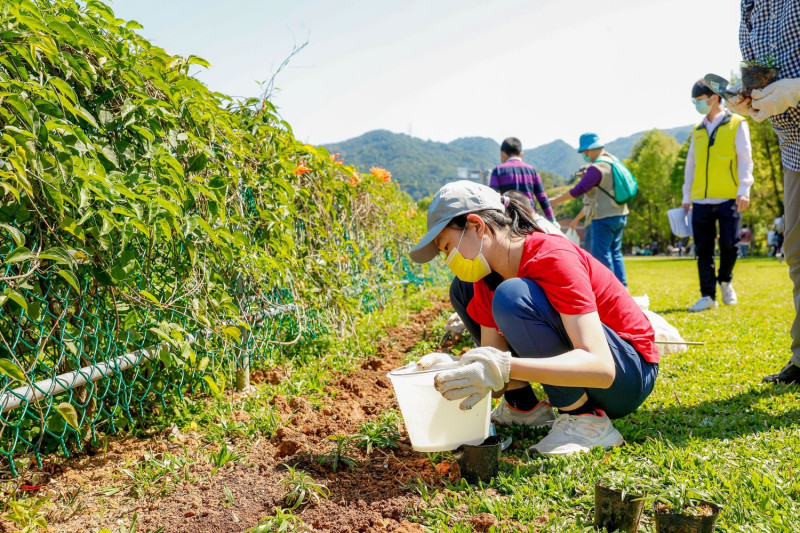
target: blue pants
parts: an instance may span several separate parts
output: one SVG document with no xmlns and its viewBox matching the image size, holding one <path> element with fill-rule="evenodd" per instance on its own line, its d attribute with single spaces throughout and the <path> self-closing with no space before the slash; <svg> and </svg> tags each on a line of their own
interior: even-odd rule
<svg viewBox="0 0 800 533">
<path fill-rule="evenodd" d="M 573 349 L 560 315 L 552 306 L 540 286 L 532 280 L 521 278 L 512 278 L 501 283 L 495 292 L 492 309 L 496 323 L 505 336 L 515 356 L 520 357 L 545 358 L 563 354 Z M 542 385 L 551 403 L 557 408 L 571 406 L 586 393 L 592 406 L 598 407 L 606 412 L 610 418 L 620 418 L 635 411 L 653 390 L 658 372 L 658 364 L 646 362 L 630 344 L 604 325 L 605 334 L 615 363 L 616 375 L 614 382 L 608 389 Z M 472 297 L 472 284 L 463 282 L 456 278 L 451 285 L 450 295 L 453 305 L 470 331 L 481 328 L 464 312 L 469 300 L 457 301 L 453 298 Z"/>
<path fill-rule="evenodd" d="M 595 219 L 591 221 L 592 233 L 592 244 L 591 255 L 611 270 L 623 285 L 627 286 L 625 267 L 622 252 L 622 235 L 627 219 L 627 214 L 599 219 Z"/>
<path fill-rule="evenodd" d="M 701 295 L 715 299 L 717 282 L 730 282 L 738 254 L 739 230 L 741 215 L 737 210 L 735 200 L 731 199 L 719 204 L 707 204 L 693 203 L 692 210 L 692 222 L 693 238 L 695 242 Z M 717 222 L 719 226 L 719 238 L 720 260 L 718 272 L 715 276 L 714 250 L 717 233 Z"/>
</svg>

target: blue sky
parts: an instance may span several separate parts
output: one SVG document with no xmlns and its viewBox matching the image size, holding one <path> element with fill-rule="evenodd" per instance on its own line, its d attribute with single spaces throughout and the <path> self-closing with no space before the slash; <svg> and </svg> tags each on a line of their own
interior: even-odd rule
<svg viewBox="0 0 800 533">
<path fill-rule="evenodd" d="M 728 0 L 384 0 L 115 0 L 110 4 L 119 18 L 136 20 L 145 27 L 140 33 L 172 54 L 201 56 L 213 64 L 210 69 L 198 69 L 196 75 L 212 89 L 231 95 L 253 96 L 262 92 L 257 82 L 268 80 L 297 45 L 309 42 L 276 77 L 273 100 L 300 140 L 314 144 L 346 140 L 374 129 L 385 129 L 445 143 L 466 136 L 485 136 L 499 140 L 514 135 L 531 148 L 560 138 L 575 146 L 581 132 L 594 131 L 609 140 L 654 127 L 666 128 L 693 123 L 700 119 L 689 98 L 692 83 L 709 71 L 728 77 L 741 59 L 738 47 L 739 2 Z"/>
</svg>

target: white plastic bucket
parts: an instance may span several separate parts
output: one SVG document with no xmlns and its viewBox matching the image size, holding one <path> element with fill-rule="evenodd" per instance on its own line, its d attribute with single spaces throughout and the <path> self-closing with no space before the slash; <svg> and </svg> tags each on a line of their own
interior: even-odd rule
<svg viewBox="0 0 800 533">
<path fill-rule="evenodd" d="M 462 400 L 448 401 L 434 387 L 433 381 L 436 374 L 441 371 L 458 366 L 458 362 L 435 365 L 427 370 L 418 370 L 415 362 L 390 372 L 388 376 L 392 383 L 413 449 L 422 452 L 452 451 L 463 444 L 474 445 L 480 444 L 489 437 L 491 394 L 487 394 L 483 399 L 470 410 L 461 410 L 459 406 Z"/>
</svg>

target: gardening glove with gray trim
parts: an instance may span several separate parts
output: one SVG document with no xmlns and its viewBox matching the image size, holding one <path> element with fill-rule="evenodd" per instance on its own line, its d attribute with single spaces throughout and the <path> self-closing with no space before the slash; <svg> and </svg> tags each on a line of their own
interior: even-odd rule
<svg viewBox="0 0 800 533">
<path fill-rule="evenodd" d="M 511 354 L 492 347 L 480 347 L 469 351 L 460 358 L 461 365 L 455 369 L 442 371 L 434 377 L 434 387 L 448 400 L 464 399 L 459 406 L 461 410 L 469 410 L 488 394 L 492 390 L 499 391 L 503 389 L 509 380 Z"/>
<path fill-rule="evenodd" d="M 457 357 L 444 353 L 433 352 L 426 355 L 419 359 L 416 363 L 417 368 L 421 370 L 425 370 L 437 364 L 458 361 Z"/>
<path fill-rule="evenodd" d="M 796 106 L 800 100 L 800 78 L 788 79 L 780 80 L 769 85 L 762 89 L 753 90 L 751 93 L 752 100 L 751 104 L 753 111 L 749 114 L 757 121 L 762 121 L 769 117 L 783 113 L 788 109 Z"/>
</svg>

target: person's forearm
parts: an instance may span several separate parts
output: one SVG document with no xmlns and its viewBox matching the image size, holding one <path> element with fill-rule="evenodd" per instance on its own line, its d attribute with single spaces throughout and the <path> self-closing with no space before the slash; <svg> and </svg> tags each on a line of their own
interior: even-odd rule
<svg viewBox="0 0 800 533">
<path fill-rule="evenodd" d="M 691 191 L 693 184 L 695 168 L 694 151 L 694 143 L 692 138 L 687 154 L 684 171 L 684 183 L 682 189 L 682 205 L 691 204 Z"/>
<path fill-rule="evenodd" d="M 749 197 L 750 189 L 754 183 L 753 170 L 754 166 L 749 129 L 746 121 L 742 121 L 736 133 L 734 141 L 737 158 L 737 167 L 739 182 L 737 196 L 742 196 Z"/>
<path fill-rule="evenodd" d="M 557 356 L 544 358 L 511 358 L 511 364 L 510 375 L 511 379 L 557 386 L 598 388 L 605 389 L 610 387 L 613 383 L 616 371 L 613 360 L 606 360 L 582 349 L 575 349 Z"/>
<path fill-rule="evenodd" d="M 573 199 L 573 198 L 569 192 L 566 192 L 550 200 L 550 205 L 553 206 L 557 205 L 569 200 Z"/>
</svg>

